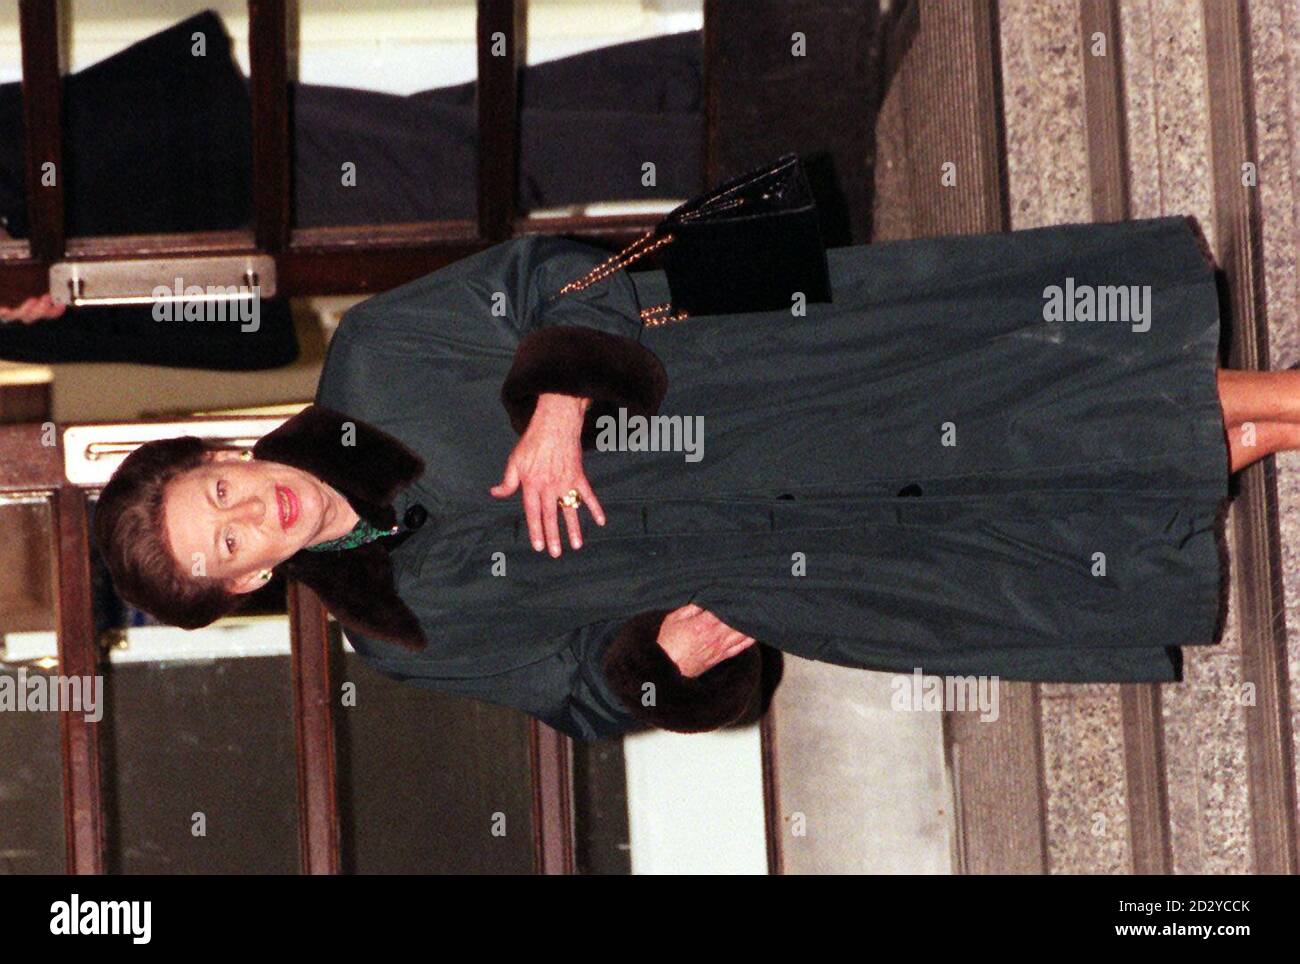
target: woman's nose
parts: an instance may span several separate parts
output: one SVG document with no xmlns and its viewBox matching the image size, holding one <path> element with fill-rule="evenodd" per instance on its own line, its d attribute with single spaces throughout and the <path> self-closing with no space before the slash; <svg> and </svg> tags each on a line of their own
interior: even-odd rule
<svg viewBox="0 0 1300 964">
<path fill-rule="evenodd" d="M 249 524 L 260 524 L 266 513 L 266 505 L 265 500 L 255 496 L 243 500 L 231 508 L 237 520 Z"/>
</svg>

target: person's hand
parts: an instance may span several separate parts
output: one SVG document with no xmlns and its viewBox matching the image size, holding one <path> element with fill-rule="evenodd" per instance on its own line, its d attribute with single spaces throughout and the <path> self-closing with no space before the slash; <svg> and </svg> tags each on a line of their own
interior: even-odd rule
<svg viewBox="0 0 1300 964">
<path fill-rule="evenodd" d="M 67 308 L 66 304 L 55 303 L 50 295 L 47 293 L 41 296 L 29 298 L 16 307 L 0 307 L 0 322 L 10 322 L 17 321 L 26 324 L 30 324 L 38 321 L 57 318 L 63 315 Z"/>
<path fill-rule="evenodd" d="M 577 491 L 580 504 L 585 505 L 599 526 L 605 524 L 605 515 L 583 472 L 581 437 L 584 418 L 590 399 L 547 393 L 539 396 L 536 408 L 525 431 L 508 458 L 502 481 L 489 490 L 497 498 L 508 498 L 521 487 L 530 540 L 535 550 L 549 549 L 551 556 L 558 557 L 562 552 L 558 516 L 562 510 L 571 546 L 576 551 L 582 544 L 578 507 L 561 509 L 558 500 L 572 490 Z"/>
<path fill-rule="evenodd" d="M 699 676 L 717 664 L 741 652 L 755 643 L 755 639 L 733 629 L 707 610 L 693 604 L 688 604 L 668 613 L 660 627 L 657 643 L 673 661 L 683 676 L 690 677 Z"/>
</svg>

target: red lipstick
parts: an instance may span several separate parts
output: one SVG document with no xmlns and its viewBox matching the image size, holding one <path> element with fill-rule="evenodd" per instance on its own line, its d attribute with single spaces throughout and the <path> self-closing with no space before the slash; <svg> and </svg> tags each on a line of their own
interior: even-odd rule
<svg viewBox="0 0 1300 964">
<path fill-rule="evenodd" d="M 275 489 L 280 521 L 283 530 L 287 530 L 293 525 L 300 513 L 300 506 L 295 493 L 287 487 L 276 485 Z"/>
</svg>

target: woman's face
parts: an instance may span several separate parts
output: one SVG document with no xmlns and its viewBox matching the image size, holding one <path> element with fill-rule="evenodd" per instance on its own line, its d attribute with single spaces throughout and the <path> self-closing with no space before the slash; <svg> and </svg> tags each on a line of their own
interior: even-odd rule
<svg viewBox="0 0 1300 964">
<path fill-rule="evenodd" d="M 163 516 L 168 545 L 182 572 L 220 578 L 233 593 L 249 592 L 265 584 L 260 575 L 314 542 L 324 541 L 319 534 L 339 518 L 341 497 L 313 476 L 295 468 L 270 461 L 242 461 L 234 451 L 213 452 L 207 464 L 181 474 L 167 484 L 164 494 Z"/>
</svg>

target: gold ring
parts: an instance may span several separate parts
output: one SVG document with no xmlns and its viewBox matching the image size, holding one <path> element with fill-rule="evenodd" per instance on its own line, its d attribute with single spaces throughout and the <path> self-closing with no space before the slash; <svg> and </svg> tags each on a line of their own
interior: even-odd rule
<svg viewBox="0 0 1300 964">
<path fill-rule="evenodd" d="M 557 499 L 559 505 L 568 509 L 575 509 L 580 505 L 579 492 L 575 489 L 570 489 L 565 495 Z"/>
</svg>

